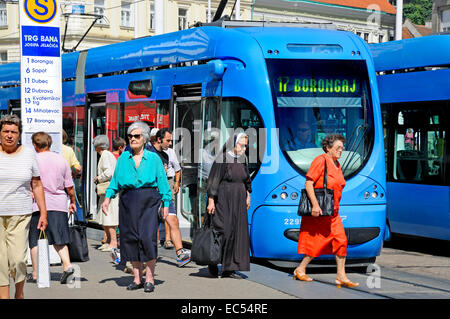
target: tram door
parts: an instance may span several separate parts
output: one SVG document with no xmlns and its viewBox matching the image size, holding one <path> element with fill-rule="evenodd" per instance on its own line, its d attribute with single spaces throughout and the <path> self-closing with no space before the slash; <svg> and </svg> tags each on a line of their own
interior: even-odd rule
<svg viewBox="0 0 450 319">
<path fill-rule="evenodd" d="M 88 113 L 87 142 L 85 146 L 86 154 L 86 164 L 85 197 L 87 202 L 88 212 L 88 221 L 95 222 L 97 221 L 99 198 L 96 192 L 96 186 L 93 182 L 94 177 L 97 176 L 97 165 L 100 157 L 97 153 L 92 143 L 95 137 L 103 134 L 108 137 L 110 146 L 108 151 L 112 151 L 112 140 L 118 136 L 119 102 L 118 92 L 108 92 L 97 94 L 88 94 Z"/>
<path fill-rule="evenodd" d="M 203 150 L 206 142 L 205 134 L 207 130 L 216 127 L 217 119 L 217 105 L 214 107 L 205 99 L 201 97 L 201 85 L 195 85 L 174 87 L 176 95 L 174 99 L 174 150 L 178 154 L 182 170 L 180 190 L 177 200 L 177 210 L 180 222 L 180 227 L 183 238 L 192 238 L 192 231 L 197 228 L 201 224 L 202 216 L 206 210 L 206 185 L 207 177 L 205 173 Z"/>
</svg>

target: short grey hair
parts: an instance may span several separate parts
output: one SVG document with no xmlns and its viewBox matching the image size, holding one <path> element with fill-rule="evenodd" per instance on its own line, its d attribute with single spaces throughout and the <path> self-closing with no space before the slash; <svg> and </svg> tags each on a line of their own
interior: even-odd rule
<svg viewBox="0 0 450 319">
<path fill-rule="evenodd" d="M 105 150 L 109 149 L 110 144 L 109 141 L 108 137 L 105 135 L 98 135 L 93 139 L 93 143 L 94 147 L 99 148 Z"/>
<path fill-rule="evenodd" d="M 325 153 L 328 151 L 327 148 L 332 148 L 334 144 L 335 141 L 340 140 L 344 145 L 346 141 L 346 140 L 344 136 L 340 134 L 336 133 L 333 133 L 326 135 L 323 139 L 321 143 L 323 149 Z"/>
<path fill-rule="evenodd" d="M 130 125 L 127 131 L 127 134 L 131 134 L 132 131 L 136 129 L 140 129 L 145 140 L 145 142 L 148 142 L 150 139 L 150 128 L 147 123 L 146 123 L 142 121 L 136 121 Z"/>
<path fill-rule="evenodd" d="M 0 121 L 0 130 L 4 127 L 2 126 L 6 124 L 9 125 L 15 125 L 18 127 L 20 135 L 22 132 L 22 122 L 20 118 L 17 115 L 13 114 L 7 114 L 2 117 Z"/>
</svg>

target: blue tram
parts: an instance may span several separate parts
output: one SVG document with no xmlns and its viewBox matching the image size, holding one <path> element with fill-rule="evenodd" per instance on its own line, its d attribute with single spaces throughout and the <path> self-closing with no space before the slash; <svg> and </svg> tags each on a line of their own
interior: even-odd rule
<svg viewBox="0 0 450 319">
<path fill-rule="evenodd" d="M 91 144 L 94 135 L 106 134 L 111 138 L 126 136 L 126 129 L 135 119 L 145 121 L 152 127 L 169 127 L 174 130 L 174 148 L 179 156 L 183 171 L 177 206 L 183 237 L 188 240 L 206 210 L 206 182 L 213 158 L 236 129 L 244 131 L 249 135 L 248 161 L 253 184 L 252 205 L 248 212 L 252 256 L 280 262 L 298 262 L 302 257 L 296 253 L 300 218 L 297 214 L 299 195 L 304 187 L 305 175 L 312 160 L 323 151 L 320 146 L 321 139 L 329 132 L 338 132 L 347 137 L 346 149 L 340 161 L 348 184 L 343 193 L 340 212 L 349 241 L 348 262 L 373 261 L 380 252 L 384 238 L 386 214 L 386 188 L 382 122 L 374 67 L 370 52 L 363 40 L 349 32 L 322 29 L 285 27 L 241 27 L 230 29 L 211 26 L 204 26 L 187 30 L 115 44 L 62 55 L 63 93 L 63 126 L 69 137 L 67 143 L 73 147 L 83 166 L 83 172 L 77 183 L 77 197 L 86 219 L 94 220 L 97 213 L 97 200 L 92 179 L 96 174 L 97 156 Z M 20 105 L 19 64 L 0 66 L 0 105 Z M 334 256 L 322 256 L 322 260 L 334 260 Z"/>
<path fill-rule="evenodd" d="M 450 49 L 450 35 L 443 34 L 370 45 L 374 58 L 381 103 L 385 135 L 388 203 L 387 209 L 388 223 L 388 231 L 398 234 L 446 240 L 450 240 L 450 186 L 448 134 L 450 127 L 449 115 L 450 109 L 450 57 L 448 53 Z"/>
</svg>

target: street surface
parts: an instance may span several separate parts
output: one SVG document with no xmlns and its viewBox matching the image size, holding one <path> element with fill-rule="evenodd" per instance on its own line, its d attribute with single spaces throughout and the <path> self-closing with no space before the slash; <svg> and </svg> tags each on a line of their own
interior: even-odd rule
<svg viewBox="0 0 450 319">
<path fill-rule="evenodd" d="M 404 239 L 387 244 L 375 264 L 369 267 L 372 272 L 365 273 L 360 270 L 355 273 L 349 266 L 348 273 L 350 279 L 360 283 L 360 287 L 353 289 L 344 288 L 338 289 L 334 284 L 335 268 L 319 269 L 311 267 L 309 274 L 315 281 L 310 283 L 294 281 L 292 275 L 292 269 L 282 269 L 257 263 L 251 263 L 251 271 L 242 273 L 247 276 L 246 280 L 212 278 L 205 266 L 199 266 L 192 262 L 183 268 L 177 268 L 174 250 L 159 249 L 160 258 L 156 267 L 156 284 L 154 293 L 144 293 L 143 290 L 127 291 L 126 287 L 132 280 L 132 275 L 124 272 L 124 267 L 114 265 L 108 253 L 98 251 L 99 242 L 89 238 L 90 262 L 76 263 L 80 272 L 79 280 L 67 285 L 60 285 L 61 265 L 51 266 L 51 288 L 37 288 L 36 283 L 25 283 L 25 298 L 42 299 L 139 299 L 143 298 L 160 299 L 290 299 L 294 298 L 313 299 L 450 299 L 450 253 L 446 242 L 411 241 Z M 434 253 L 427 252 L 427 247 L 433 247 L 428 250 Z"/>
</svg>

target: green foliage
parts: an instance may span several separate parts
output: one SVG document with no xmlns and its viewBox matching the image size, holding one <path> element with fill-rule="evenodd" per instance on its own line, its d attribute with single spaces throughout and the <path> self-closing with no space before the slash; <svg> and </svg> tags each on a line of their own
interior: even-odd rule
<svg viewBox="0 0 450 319">
<path fill-rule="evenodd" d="M 403 9 L 403 13 L 404 19 L 408 18 L 413 23 L 419 25 L 424 25 L 426 21 L 430 21 L 432 13 L 432 0 L 413 0 L 404 4 Z"/>
</svg>

